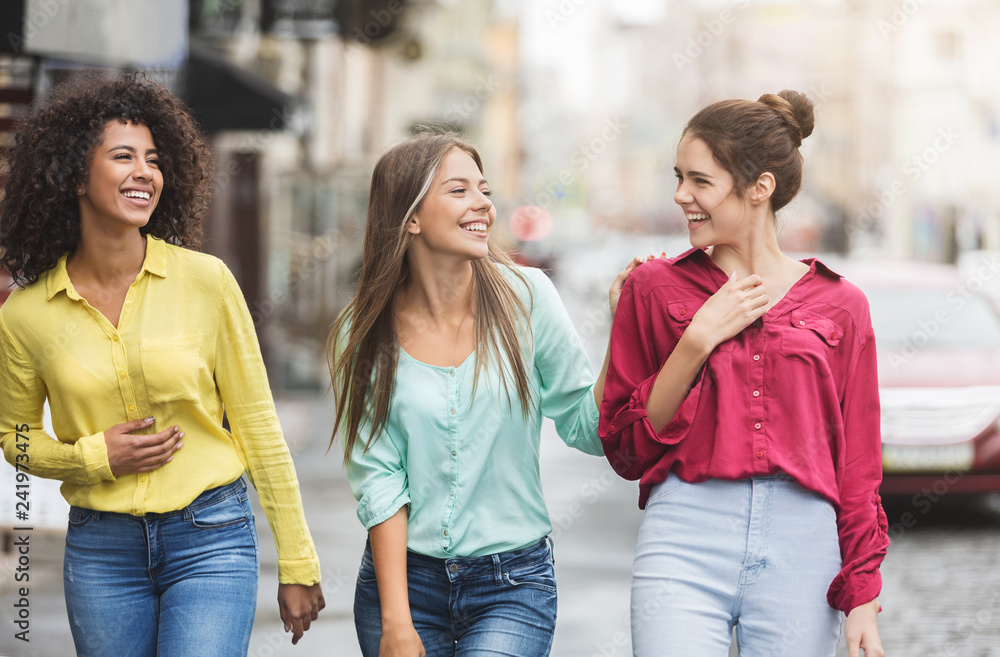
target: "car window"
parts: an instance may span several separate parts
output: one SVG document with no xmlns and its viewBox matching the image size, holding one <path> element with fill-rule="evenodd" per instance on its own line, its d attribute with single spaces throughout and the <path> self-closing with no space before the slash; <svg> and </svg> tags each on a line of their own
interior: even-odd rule
<svg viewBox="0 0 1000 657">
<path fill-rule="evenodd" d="M 932 345 L 942 348 L 1000 348 L 1000 318 L 992 306 L 979 297 L 964 295 L 954 290 L 940 291 L 889 289 L 866 290 L 870 304 L 872 321 L 877 343 L 910 344 L 914 346 Z"/>
</svg>

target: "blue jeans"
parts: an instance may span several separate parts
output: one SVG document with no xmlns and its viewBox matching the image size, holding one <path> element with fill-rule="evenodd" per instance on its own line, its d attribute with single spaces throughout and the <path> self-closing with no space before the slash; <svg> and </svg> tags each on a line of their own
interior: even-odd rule
<svg viewBox="0 0 1000 657">
<path fill-rule="evenodd" d="M 827 605 L 826 590 L 842 566 L 835 511 L 829 501 L 800 487 L 787 476 L 760 477 L 741 481 L 710 480 L 690 485 L 673 474 L 652 489 L 639 532 L 633 569 L 631 616 L 633 648 L 635 657 L 724 657 L 728 654 L 734 624 L 741 657 L 833 657 L 840 635 L 841 613 Z"/>
<path fill-rule="evenodd" d="M 184 509 L 168 513 L 137 516 L 70 507 L 64 566 L 64 583 L 68 615 L 78 657 L 246 657 L 257 602 L 258 546 L 252 511 L 245 482 L 241 480 L 204 492 Z"/>
<path fill-rule="evenodd" d="M 519 550 L 478 557 L 439 559 L 407 552 L 407 570 L 411 615 L 428 657 L 479 657 L 483 656 L 544 657 L 550 653 L 555 626 L 557 601 L 551 542 L 546 538 L 536 544 Z M 377 657 L 382 633 L 380 604 L 370 546 L 364 552 L 357 582 L 354 611 L 356 628 L 363 657 Z"/>
</svg>

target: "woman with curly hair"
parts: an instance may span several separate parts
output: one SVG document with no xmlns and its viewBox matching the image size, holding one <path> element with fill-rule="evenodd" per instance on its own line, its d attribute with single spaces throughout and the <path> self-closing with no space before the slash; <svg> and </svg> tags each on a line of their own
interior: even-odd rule
<svg viewBox="0 0 1000 657">
<path fill-rule="evenodd" d="M 258 542 L 243 472 L 255 486 L 277 542 L 280 614 L 295 643 L 324 605 L 317 556 L 305 521 L 294 468 L 277 420 L 251 318 L 234 277 L 220 260 L 197 252 L 200 222 L 207 212 L 214 165 L 209 149 L 180 100 L 142 75 L 88 77 L 58 89 L 20 125 L 0 216 L 0 262 L 19 286 L 0 310 L 0 438 L 6 459 L 23 472 L 63 481 L 61 492 L 71 505 L 64 563 L 65 597 L 78 655 L 246 655 L 258 596 Z M 42 429 L 42 409 L 48 398 L 56 441 Z M 233 430 L 222 427 L 225 411 Z"/>
</svg>

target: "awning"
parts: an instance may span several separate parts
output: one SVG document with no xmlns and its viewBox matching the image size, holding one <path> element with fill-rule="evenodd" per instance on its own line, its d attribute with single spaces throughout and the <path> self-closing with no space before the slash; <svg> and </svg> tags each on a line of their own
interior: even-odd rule
<svg viewBox="0 0 1000 657">
<path fill-rule="evenodd" d="M 290 131 L 301 136 L 307 131 L 309 124 L 307 108 L 303 101 L 278 89 L 265 80 L 239 68 L 205 46 L 190 42 L 187 62 L 182 69 L 176 93 L 191 109 L 203 130 L 210 133 L 225 131 Z"/>
</svg>

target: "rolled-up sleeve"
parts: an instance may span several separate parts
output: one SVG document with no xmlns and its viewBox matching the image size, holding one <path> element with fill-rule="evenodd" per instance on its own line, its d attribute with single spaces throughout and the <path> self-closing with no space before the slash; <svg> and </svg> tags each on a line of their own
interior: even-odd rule
<svg viewBox="0 0 1000 657">
<path fill-rule="evenodd" d="M 600 417 L 600 432 L 606 456 L 617 473 L 627 479 L 639 479 L 648 468 L 658 462 L 668 447 L 679 442 L 688 434 L 698 406 L 704 374 L 699 373 L 671 421 L 658 433 L 649 421 L 646 408 L 652 388 L 663 362 L 659 357 L 647 299 L 641 295 L 635 283 L 636 277 L 629 277 L 620 296 L 611 334 L 611 353 Z"/>
<path fill-rule="evenodd" d="M 875 342 L 869 325 L 868 331 L 859 348 L 851 369 L 842 406 L 845 446 L 837 470 L 839 501 L 837 522 L 843 565 L 828 590 L 828 604 L 845 613 L 876 598 L 880 593 L 882 581 L 879 569 L 889 546 L 888 525 L 878 492 L 882 477 L 880 411 Z"/>
<path fill-rule="evenodd" d="M 349 484 L 358 503 L 357 516 L 367 530 L 389 519 L 401 508 L 410 504 L 408 480 L 405 465 L 406 444 L 404 439 L 393 438 L 391 431 L 383 430 L 366 450 L 365 446 L 370 432 L 370 424 L 362 423 L 357 440 L 346 468 Z"/>
<path fill-rule="evenodd" d="M 558 434 L 566 444 L 590 455 L 603 455 L 603 450 L 598 431 L 599 413 L 593 392 L 595 381 L 592 368 L 580 338 L 572 323 L 552 282 L 539 270 L 529 270 L 534 289 L 531 317 L 535 346 L 535 366 L 540 377 L 541 413 L 554 421 Z"/>
</svg>

